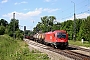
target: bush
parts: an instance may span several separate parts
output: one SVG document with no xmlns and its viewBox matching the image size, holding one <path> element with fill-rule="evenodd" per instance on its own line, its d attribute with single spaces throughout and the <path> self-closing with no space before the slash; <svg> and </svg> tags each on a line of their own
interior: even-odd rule
<svg viewBox="0 0 90 60">
<path fill-rule="evenodd" d="M 5 32 L 5 27 L 4 26 L 0 26 L 0 35 L 3 35 Z"/>
<path fill-rule="evenodd" d="M 24 41 L 20 40 L 15 40 L 9 36 L 7 35 L 1 35 L 0 38 L 0 60 L 49 60 L 48 56 L 45 54 L 38 53 L 34 53 L 30 52 L 28 46 Z"/>
<path fill-rule="evenodd" d="M 16 33 L 16 38 L 19 39 L 23 40 L 23 33 L 19 30 L 18 30 L 14 33 Z"/>
</svg>

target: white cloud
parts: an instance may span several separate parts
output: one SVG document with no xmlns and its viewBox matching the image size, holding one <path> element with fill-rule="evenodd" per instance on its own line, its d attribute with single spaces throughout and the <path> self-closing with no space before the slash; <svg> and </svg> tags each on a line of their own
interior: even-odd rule
<svg viewBox="0 0 90 60">
<path fill-rule="evenodd" d="M 15 13 L 15 17 L 18 19 L 22 20 L 27 19 L 31 18 L 29 17 L 38 16 L 41 12 L 42 14 L 41 8 L 37 9 L 33 10 L 35 11 L 30 11 L 26 13 L 16 12 L 16 11 L 6 14 L 3 15 L 3 17 L 7 17 L 11 19 L 12 17 L 13 19 L 13 13 Z"/>
<path fill-rule="evenodd" d="M 57 8 L 55 9 L 46 8 L 42 11 L 46 11 L 50 13 L 58 10 L 61 10 Z"/>
<path fill-rule="evenodd" d="M 38 16 L 43 12 L 54 12 L 60 9 L 55 9 L 43 8 L 45 9 L 41 8 L 37 8 L 33 11 L 29 11 L 26 13 L 19 12 L 15 11 L 7 14 L 4 14 L 3 17 L 6 17 L 10 19 L 13 18 L 13 13 L 15 13 L 15 18 L 22 20 L 30 19 L 30 18 Z M 25 10 L 26 10 L 26 9 L 25 8 Z"/>
<path fill-rule="evenodd" d="M 90 9 L 90 5 L 88 8 Z"/>
<path fill-rule="evenodd" d="M 59 18 L 58 18 L 55 23 L 60 22 L 60 23 L 64 21 L 62 20 Z"/>
<path fill-rule="evenodd" d="M 90 14 L 88 13 L 84 13 L 76 15 L 76 18 L 79 19 L 83 18 L 87 18 L 87 16 L 90 16 Z M 72 18 L 65 19 L 68 20 L 73 20 L 74 18 L 74 16 L 70 17 Z"/>
<path fill-rule="evenodd" d="M 84 14 L 79 14 L 75 16 L 78 18 L 87 18 L 88 15 L 89 17 L 90 14 L 88 13 L 82 13 Z"/>
<path fill-rule="evenodd" d="M 17 2 L 13 4 L 15 5 L 19 4 L 17 3 Z"/>
<path fill-rule="evenodd" d="M 19 2 L 14 3 L 14 5 L 22 4 L 29 3 L 27 2 L 23 1 L 21 2 L 17 3 Z"/>
<path fill-rule="evenodd" d="M 20 3 L 29 3 L 24 1 L 23 1 Z"/>
<path fill-rule="evenodd" d="M 7 0 L 2 0 L 1 4 L 2 3 L 5 3 L 9 1 Z"/>
<path fill-rule="evenodd" d="M 58 0 L 56 0 L 43 0 L 46 2 L 54 2 Z"/>
<path fill-rule="evenodd" d="M 45 0 L 46 2 L 50 2 L 52 0 Z"/>
</svg>

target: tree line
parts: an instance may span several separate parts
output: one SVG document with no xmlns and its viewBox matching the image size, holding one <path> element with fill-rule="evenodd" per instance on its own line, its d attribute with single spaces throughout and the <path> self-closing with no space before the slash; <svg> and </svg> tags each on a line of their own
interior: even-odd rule
<svg viewBox="0 0 90 60">
<path fill-rule="evenodd" d="M 39 23 L 35 26 L 37 27 L 34 27 L 33 32 L 35 33 L 40 32 L 40 31 L 44 33 L 45 32 L 56 30 L 66 30 L 69 36 L 69 40 L 73 40 L 74 30 L 74 20 L 69 20 L 62 22 L 56 22 L 56 17 L 54 16 L 43 16 L 45 17 L 41 17 L 41 22 L 37 22 Z M 83 38 L 85 40 L 90 42 L 90 16 L 86 17 L 88 18 L 76 19 L 75 20 L 76 25 L 75 23 L 76 26 L 75 31 L 76 36 L 76 40 L 80 40 L 79 41 Z"/>
<path fill-rule="evenodd" d="M 15 33 L 15 37 L 13 38 L 19 39 L 23 39 L 23 31 L 19 29 L 19 20 L 17 19 L 11 19 L 10 23 L 8 23 L 5 19 L 1 19 L 0 22 L 0 35 L 7 34 L 12 37 L 13 37 Z"/>
<path fill-rule="evenodd" d="M 62 22 L 58 22 L 56 21 L 56 17 L 54 16 L 43 16 L 45 17 L 41 17 L 41 22 L 37 22 L 39 23 L 36 25 L 37 26 L 33 28 L 33 31 L 27 30 L 25 32 L 26 35 L 30 35 L 29 36 L 39 32 L 45 33 L 45 32 L 57 30 L 66 30 L 69 36 L 69 40 L 73 40 L 74 30 L 74 20 L 69 20 Z M 15 33 L 15 38 L 17 38 L 20 39 L 18 38 L 22 39 L 24 34 L 24 31 L 20 30 L 19 27 L 19 20 L 17 19 L 11 19 L 10 23 L 8 23 L 5 19 L 1 19 L 0 22 L 0 35 L 7 34 L 12 37 L 13 37 L 14 31 Z M 90 16 L 86 17 L 88 18 L 79 19 L 75 19 L 76 26 L 75 30 L 76 36 L 76 40 L 80 40 L 79 41 L 83 38 L 85 40 L 90 42 Z M 15 27 L 15 29 L 13 28 Z M 14 25 L 15 23 L 15 26 Z"/>
</svg>

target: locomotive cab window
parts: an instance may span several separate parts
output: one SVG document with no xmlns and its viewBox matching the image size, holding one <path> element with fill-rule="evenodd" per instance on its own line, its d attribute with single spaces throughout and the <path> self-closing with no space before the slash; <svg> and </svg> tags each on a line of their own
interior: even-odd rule
<svg viewBox="0 0 90 60">
<path fill-rule="evenodd" d="M 64 33 L 57 33 L 57 38 L 66 38 L 66 34 Z"/>
</svg>

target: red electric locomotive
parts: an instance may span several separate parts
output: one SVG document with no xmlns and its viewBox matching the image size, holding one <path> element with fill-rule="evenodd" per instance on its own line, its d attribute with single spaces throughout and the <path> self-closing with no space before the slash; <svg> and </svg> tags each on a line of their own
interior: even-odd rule
<svg viewBox="0 0 90 60">
<path fill-rule="evenodd" d="M 47 43 L 51 44 L 53 47 L 58 48 L 67 48 L 68 46 L 68 35 L 66 31 L 64 30 L 56 30 L 52 32 L 49 32 L 45 33 L 45 37 L 44 42 Z"/>
</svg>

